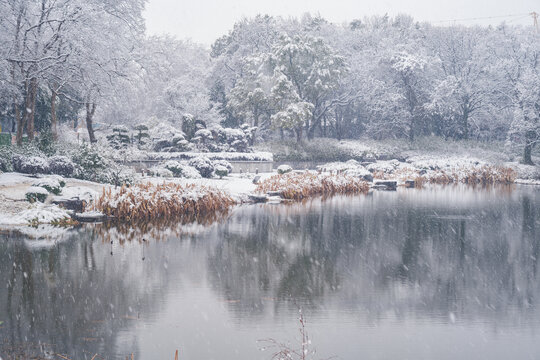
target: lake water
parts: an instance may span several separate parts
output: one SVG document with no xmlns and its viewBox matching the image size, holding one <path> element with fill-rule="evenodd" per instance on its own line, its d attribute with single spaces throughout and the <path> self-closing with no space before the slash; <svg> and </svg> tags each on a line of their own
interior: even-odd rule
<svg viewBox="0 0 540 360">
<path fill-rule="evenodd" d="M 298 309 L 302 307 L 308 333 L 319 358 L 362 359 L 540 359 L 540 189 L 532 187 L 473 189 L 460 186 L 419 190 L 407 189 L 361 196 L 320 199 L 289 205 L 249 205 L 236 208 L 225 218 L 212 224 L 137 228 L 98 225 L 84 227 L 65 233 L 59 241 L 33 241 L 22 236 L 0 235 L 0 356 L 6 359 L 18 351 L 28 354 L 49 351 L 68 355 L 70 359 L 91 359 L 95 353 L 106 359 L 124 359 L 133 352 L 136 359 L 173 359 L 177 348 L 181 359 L 271 359 L 271 350 L 260 351 L 265 344 L 256 340 L 272 338 L 295 346 L 299 345 Z"/>
</svg>

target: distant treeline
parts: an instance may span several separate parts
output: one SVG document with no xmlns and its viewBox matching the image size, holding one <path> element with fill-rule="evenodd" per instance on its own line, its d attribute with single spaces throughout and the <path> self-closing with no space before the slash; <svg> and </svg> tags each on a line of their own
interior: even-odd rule
<svg viewBox="0 0 540 360">
<path fill-rule="evenodd" d="M 31 131 L 35 120 L 44 128 L 52 124 L 53 132 L 57 122 L 77 118 L 87 121 L 91 142 L 96 140 L 92 130 L 93 118 L 103 122 L 131 124 L 168 122 L 179 127 L 186 113 L 208 124 L 217 123 L 232 127 L 247 123 L 258 128 L 259 138 L 295 137 L 299 142 L 318 137 L 353 138 L 366 136 L 378 139 L 433 135 L 452 139 L 507 140 L 508 146 L 518 146 L 523 152 L 523 161 L 531 164 L 531 151 L 540 139 L 540 36 L 533 27 L 509 26 L 503 23 L 495 27 L 436 26 L 415 21 L 407 15 L 369 17 L 346 24 L 333 24 L 320 17 L 306 15 L 300 19 L 260 16 L 238 21 L 230 32 L 216 40 L 210 48 L 166 36 L 145 36 L 142 16 L 143 1 L 127 0 L 110 4 L 98 0 L 79 2 L 75 0 L 51 1 L 12 0 L 0 2 L 0 37 L 8 46 L 1 48 L 0 79 L 0 97 L 4 118 Z M 40 23 L 41 3 L 51 7 Z M 28 10 L 18 12 L 23 4 Z"/>
</svg>

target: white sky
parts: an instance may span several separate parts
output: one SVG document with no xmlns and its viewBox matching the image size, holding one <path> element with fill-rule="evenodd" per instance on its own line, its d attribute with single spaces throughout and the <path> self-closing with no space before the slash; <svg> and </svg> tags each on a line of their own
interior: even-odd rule
<svg viewBox="0 0 540 360">
<path fill-rule="evenodd" d="M 145 14 L 147 22 L 147 29 L 150 34 L 160 34 L 167 33 L 209 45 L 218 37 L 228 32 L 236 21 L 244 17 L 249 17 L 259 14 L 281 15 L 285 17 L 294 16 L 298 17 L 307 12 L 318 14 L 334 23 L 342 23 L 368 15 L 387 13 L 391 16 L 401 13 L 412 15 L 416 20 L 434 22 L 443 20 L 500 16 L 522 14 L 524 16 L 515 16 L 459 21 L 460 24 L 497 24 L 504 21 L 510 24 L 519 24 L 532 25 L 532 16 L 524 15 L 534 11 L 540 12 L 540 0 L 534 0 L 263 0 L 149 0 Z"/>
</svg>

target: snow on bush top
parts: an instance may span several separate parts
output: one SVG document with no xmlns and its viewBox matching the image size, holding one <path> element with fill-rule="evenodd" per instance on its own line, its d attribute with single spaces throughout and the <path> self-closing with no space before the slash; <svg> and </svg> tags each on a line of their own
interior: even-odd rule
<svg viewBox="0 0 540 360">
<path fill-rule="evenodd" d="M 33 187 L 39 187 L 47 189 L 60 189 L 62 186 L 60 182 L 57 178 L 49 177 L 45 177 L 40 179 L 32 184 Z"/>
<path fill-rule="evenodd" d="M 197 157 L 204 156 L 212 160 L 242 161 L 273 161 L 273 154 L 269 152 L 256 152 L 252 153 L 232 152 L 201 153 L 197 152 L 171 152 L 167 153 L 155 152 L 151 152 L 144 154 L 149 160 L 166 160 L 170 159 L 175 160 L 188 160 Z"/>
<path fill-rule="evenodd" d="M 23 224 L 34 223 L 47 224 L 55 222 L 64 220 L 70 218 L 70 213 L 64 209 L 61 208 L 55 205 L 45 205 L 37 202 L 34 206 L 29 209 L 24 211 L 13 219 L 14 224 Z"/>
<path fill-rule="evenodd" d="M 46 189 L 40 186 L 31 186 L 26 190 L 26 194 L 39 194 L 48 195 L 49 193 Z"/>
</svg>

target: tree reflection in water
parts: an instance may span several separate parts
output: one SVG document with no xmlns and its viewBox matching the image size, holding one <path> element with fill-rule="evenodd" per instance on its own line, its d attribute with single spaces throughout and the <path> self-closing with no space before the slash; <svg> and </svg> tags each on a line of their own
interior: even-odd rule
<svg viewBox="0 0 540 360">
<path fill-rule="evenodd" d="M 223 300 L 229 315 L 240 328 L 249 324 L 272 326 L 268 319 L 294 318 L 298 305 L 310 311 L 310 317 L 337 311 L 349 314 L 360 323 L 375 324 L 391 317 L 397 319 L 420 319 L 436 323 L 484 323 L 525 328 L 538 328 L 539 281 L 537 272 L 540 244 L 538 233 L 540 196 L 537 190 L 522 188 L 512 191 L 498 188 L 472 189 L 459 186 L 440 189 L 403 189 L 395 193 L 378 192 L 370 196 L 338 197 L 288 205 L 253 205 L 236 208 L 225 218 L 211 224 L 146 224 L 142 227 L 101 225 L 83 227 L 70 232 L 67 240 L 48 248 L 12 235 L 0 241 L 0 318 L 1 350 L 17 344 L 45 343 L 76 358 L 90 358 L 95 352 L 113 357 L 139 351 L 147 335 L 141 323 L 150 326 L 173 314 L 178 292 L 186 296 L 196 288 L 209 288 L 208 296 Z M 203 336 L 213 331 L 210 324 L 182 324 Z M 238 342 L 235 346 L 248 348 L 256 345 Z M 177 344 L 171 344 L 164 354 L 170 354 Z M 339 354 L 339 350 L 328 349 L 329 353 Z"/>
</svg>

